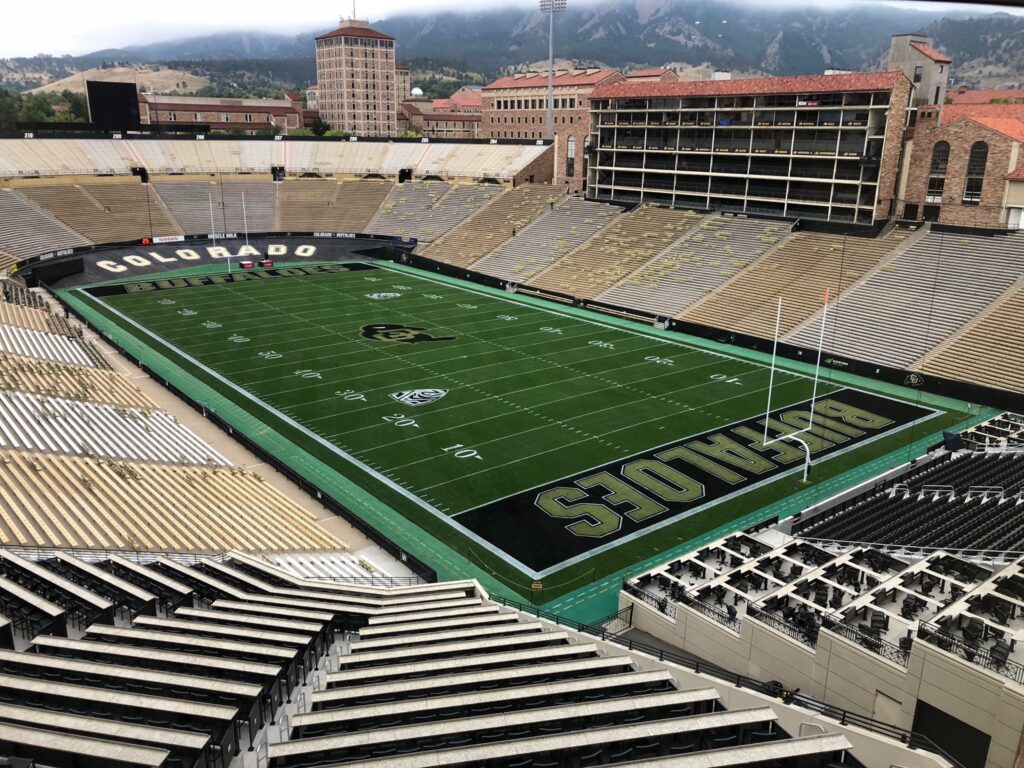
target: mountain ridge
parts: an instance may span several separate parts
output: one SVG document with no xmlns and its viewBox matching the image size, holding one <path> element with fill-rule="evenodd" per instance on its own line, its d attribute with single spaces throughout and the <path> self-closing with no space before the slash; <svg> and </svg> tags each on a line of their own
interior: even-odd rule
<svg viewBox="0 0 1024 768">
<path fill-rule="evenodd" d="M 573 6 L 556 18 L 556 49 L 559 56 L 585 65 L 598 64 L 623 69 L 671 64 L 720 68 L 742 73 L 787 75 L 819 72 L 830 67 L 856 70 L 877 69 L 883 64 L 891 34 L 919 31 L 934 38 L 936 47 L 955 58 L 954 74 L 976 85 L 1019 80 L 1024 69 L 1024 17 L 997 12 L 987 14 L 906 9 L 881 5 L 828 8 L 745 4 L 715 0 L 604 0 L 595 4 Z M 374 27 L 398 39 L 398 60 L 442 62 L 457 70 L 482 72 L 489 78 L 547 58 L 546 22 L 540 11 L 498 7 L 491 10 L 467 13 L 443 12 L 398 15 L 375 22 Z M 80 57 L 43 59 L 40 66 L 54 75 L 113 61 L 141 64 L 221 62 L 220 69 L 229 69 L 228 61 L 266 68 L 275 80 L 300 86 L 315 79 L 313 38 L 327 29 L 297 35 L 236 31 L 93 52 Z M 0 60 L 0 85 L 4 85 L 5 71 L 36 60 Z M 288 73 L 274 75 L 274 68 Z"/>
</svg>

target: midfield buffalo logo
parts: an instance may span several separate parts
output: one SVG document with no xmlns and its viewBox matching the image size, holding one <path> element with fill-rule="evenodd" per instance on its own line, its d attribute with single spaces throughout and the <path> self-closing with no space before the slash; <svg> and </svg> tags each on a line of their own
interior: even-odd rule
<svg viewBox="0 0 1024 768">
<path fill-rule="evenodd" d="M 375 324 L 363 326 L 361 330 L 361 335 L 366 338 L 379 341 L 413 343 L 447 341 L 454 340 L 456 337 L 433 337 L 425 328 L 408 326 L 396 324 Z"/>
</svg>

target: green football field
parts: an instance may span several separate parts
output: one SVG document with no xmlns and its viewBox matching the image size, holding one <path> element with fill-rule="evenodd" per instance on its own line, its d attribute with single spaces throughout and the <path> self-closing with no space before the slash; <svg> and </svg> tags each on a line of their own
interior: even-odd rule
<svg viewBox="0 0 1024 768">
<path fill-rule="evenodd" d="M 160 352 L 250 415 L 383 503 L 389 513 L 384 532 L 430 563 L 426 539 L 433 538 L 521 593 L 535 580 L 551 585 L 596 578 L 734 520 L 799 489 L 805 450 L 795 441 L 776 438 L 798 432 L 815 459 L 813 478 L 817 483 L 964 419 L 966 414 L 822 379 L 816 388 L 808 375 L 780 368 L 774 372 L 770 418 L 764 421 L 771 370 L 765 363 L 624 322 L 382 264 L 348 263 L 224 277 L 149 281 L 74 291 L 75 296 L 119 335 L 130 336 Z"/>
</svg>

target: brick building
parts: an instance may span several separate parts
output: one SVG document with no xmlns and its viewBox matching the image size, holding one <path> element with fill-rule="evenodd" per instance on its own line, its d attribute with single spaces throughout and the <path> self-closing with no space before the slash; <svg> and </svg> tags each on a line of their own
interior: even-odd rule
<svg viewBox="0 0 1024 768">
<path fill-rule="evenodd" d="M 396 64 L 395 68 L 396 78 L 396 87 L 395 92 L 398 105 L 404 100 L 410 96 L 412 89 L 411 71 L 409 67 L 404 65 Z"/>
<path fill-rule="evenodd" d="M 911 102 L 911 109 L 927 105 L 943 104 L 944 102 L 952 59 L 933 48 L 931 39 L 922 35 L 905 34 L 892 36 L 886 66 L 891 70 L 900 69 L 915 87 Z"/>
<path fill-rule="evenodd" d="M 366 21 L 342 19 L 340 28 L 316 38 L 316 57 L 319 112 L 322 118 L 332 129 L 341 130 L 360 136 L 397 136 L 397 115 L 400 92 L 396 67 L 394 38 L 372 29 Z"/>
<path fill-rule="evenodd" d="M 588 194 L 600 199 L 825 220 L 869 225 L 890 216 L 894 206 L 900 155 L 912 85 L 901 71 L 854 74 L 681 82 L 619 82 L 603 85 L 591 92 L 591 158 Z"/>
<path fill-rule="evenodd" d="M 292 130 L 303 126 L 304 115 L 301 97 L 296 94 L 287 99 L 246 99 L 203 97 L 190 97 L 139 93 L 140 120 L 142 124 L 184 129 L 208 126 L 210 130 L 224 131 L 240 129 L 249 134 L 256 134 L 275 127 L 279 133 L 287 134 Z"/>
<path fill-rule="evenodd" d="M 557 70 L 554 79 L 554 116 L 555 160 L 554 183 L 566 186 L 572 192 L 582 191 L 586 185 L 586 149 L 590 133 L 590 97 L 596 87 L 624 81 L 623 74 L 611 69 Z M 484 87 L 482 92 L 481 131 L 483 138 L 540 140 L 545 137 L 548 73 L 531 72 L 502 78 Z"/>
<path fill-rule="evenodd" d="M 1021 216 L 1024 205 L 1024 156 L 1021 151 L 1024 140 L 1024 104 L 1004 105 L 960 103 L 942 107 L 919 108 L 917 123 L 904 151 L 906 169 L 900 192 L 903 203 L 903 218 L 933 221 L 952 225 L 991 228 L 1022 228 Z"/>
</svg>

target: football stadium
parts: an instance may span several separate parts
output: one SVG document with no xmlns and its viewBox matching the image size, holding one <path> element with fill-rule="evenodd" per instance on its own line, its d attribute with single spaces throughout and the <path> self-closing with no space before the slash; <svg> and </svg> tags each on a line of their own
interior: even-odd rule
<svg viewBox="0 0 1024 768">
<path fill-rule="evenodd" d="M 294 768 L 529 767 L 1012 768 L 1024 754 L 1024 513 L 1024 236 L 1019 231 L 1024 203 L 1024 102 L 974 103 L 927 90 L 951 60 L 918 35 L 896 35 L 886 71 L 687 82 L 670 70 L 551 72 L 554 111 L 586 115 L 554 137 L 507 135 L 521 113 L 544 114 L 541 75 L 505 76 L 480 91 L 485 138 L 399 138 L 388 120 L 345 137 L 228 135 L 200 118 L 174 129 L 144 123 L 0 135 L 0 764 L 28 768 Z M 394 64 L 393 39 L 351 19 L 317 41 L 321 115 L 337 110 L 323 66 L 357 43 Z M 173 102 L 129 92 L 154 122 Z"/>
</svg>

